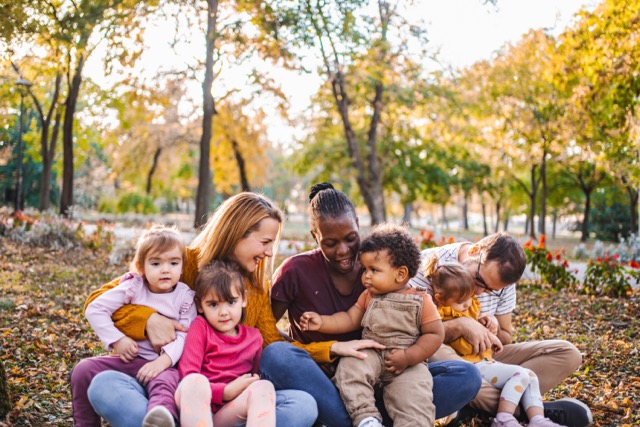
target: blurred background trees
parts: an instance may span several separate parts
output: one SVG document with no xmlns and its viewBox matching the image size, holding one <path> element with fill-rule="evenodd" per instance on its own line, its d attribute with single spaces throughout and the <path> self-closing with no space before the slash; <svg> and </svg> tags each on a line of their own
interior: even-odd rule
<svg viewBox="0 0 640 427">
<path fill-rule="evenodd" d="M 426 36 L 429 26 L 412 21 L 410 3 L 360 0 L 287 2 L 278 0 L 231 2 L 154 0 L 48 1 L 2 1 L 0 43 L 4 52 L 0 64 L 0 187 L 3 204 L 13 207 L 19 145 L 23 150 L 21 195 L 26 206 L 72 216 L 74 207 L 106 211 L 181 212 L 193 215 L 197 227 L 223 198 L 242 190 L 264 191 L 292 213 L 303 212 L 308 185 L 321 180 L 331 181 L 351 196 L 372 224 L 391 218 L 424 226 L 449 227 L 451 220 L 468 230 L 472 211 L 478 228 L 484 234 L 513 227 L 513 218 L 524 218 L 524 232 L 535 238 L 539 233 L 555 234 L 560 223 L 571 223 L 583 241 L 592 236 L 615 240 L 638 230 L 640 58 L 640 1 L 604 0 L 597 7 L 581 11 L 560 35 L 534 28 L 487 59 L 457 70 L 441 66 Z M 318 88 L 304 111 L 293 111 L 285 90 L 292 78 L 312 78 Z M 169 41 L 161 50 L 147 32 L 162 29 Z M 287 141 L 277 134 L 283 123 L 289 127 Z M 152 50 L 157 68 L 145 68 Z M 21 77 L 33 84 L 27 88 L 14 84 Z M 18 133 L 20 117 L 23 121 L 21 144 Z M 18 111 L 23 96 L 24 112 Z"/>
</svg>

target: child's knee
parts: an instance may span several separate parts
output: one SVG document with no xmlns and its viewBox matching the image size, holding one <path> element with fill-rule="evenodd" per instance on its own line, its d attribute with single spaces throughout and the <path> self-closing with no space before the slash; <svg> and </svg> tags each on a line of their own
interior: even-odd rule
<svg viewBox="0 0 640 427">
<path fill-rule="evenodd" d="M 93 372 L 93 364 L 91 359 L 83 359 L 74 366 L 70 374 L 72 384 L 77 384 L 82 383 L 88 386 L 94 376 Z"/>
<path fill-rule="evenodd" d="M 266 380 L 259 380 L 249 385 L 249 389 L 254 393 L 262 395 L 271 395 L 275 396 L 275 389 L 273 385 L 270 381 Z"/>
<path fill-rule="evenodd" d="M 208 398 L 210 401 L 211 397 L 211 389 L 209 381 L 204 375 L 195 373 L 194 374 L 190 374 L 181 380 L 178 390 L 181 394 L 189 393 L 187 394 L 196 393 L 200 396 Z"/>
</svg>

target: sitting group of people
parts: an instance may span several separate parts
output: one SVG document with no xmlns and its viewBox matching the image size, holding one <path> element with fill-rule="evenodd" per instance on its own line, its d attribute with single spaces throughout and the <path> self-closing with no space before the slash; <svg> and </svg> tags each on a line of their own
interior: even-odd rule
<svg viewBox="0 0 640 427">
<path fill-rule="evenodd" d="M 515 283 L 524 271 L 526 261 L 522 247 L 506 233 L 493 234 L 475 243 L 459 242 L 420 252 L 411 234 L 403 227 L 382 223 L 361 241 L 357 216 L 352 202 L 329 183 L 314 185 L 309 196 L 311 234 L 319 248 L 287 258 L 268 281 L 267 273 L 279 240 L 285 215 L 266 196 L 247 192 L 231 197 L 220 206 L 188 248 L 184 246 L 176 229 L 155 225 L 141 236 L 130 272 L 91 293 L 84 310 L 93 329 L 112 354 L 81 360 L 70 373 L 75 426 L 100 426 L 102 418 L 114 426 L 355 426 L 432 426 L 438 418 L 444 423 L 456 420 L 462 411 L 483 411 L 493 416 L 493 426 L 519 426 L 522 419 L 532 426 L 587 426 L 592 422 L 589 407 L 574 398 L 543 403 L 542 395 L 568 377 L 582 362 L 577 348 L 563 339 L 512 343 L 512 313 L 516 304 Z M 275 325 L 286 313 L 290 322 L 286 338 Z"/>
</svg>

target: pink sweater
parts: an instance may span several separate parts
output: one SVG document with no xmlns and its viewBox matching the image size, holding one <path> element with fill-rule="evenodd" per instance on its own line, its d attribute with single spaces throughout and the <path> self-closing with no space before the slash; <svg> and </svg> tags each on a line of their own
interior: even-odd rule
<svg viewBox="0 0 640 427">
<path fill-rule="evenodd" d="M 259 373 L 259 363 L 262 350 L 262 337 L 258 329 L 238 324 L 238 334 L 234 337 L 222 334 L 213 329 L 202 315 L 198 315 L 191 325 L 187 334 L 184 351 L 178 365 L 180 376 L 182 378 L 191 373 L 200 373 L 209 379 L 212 393 L 212 412 L 217 412 L 224 403 L 222 399 L 224 389 L 227 384 L 242 375 L 249 373 Z"/>
</svg>

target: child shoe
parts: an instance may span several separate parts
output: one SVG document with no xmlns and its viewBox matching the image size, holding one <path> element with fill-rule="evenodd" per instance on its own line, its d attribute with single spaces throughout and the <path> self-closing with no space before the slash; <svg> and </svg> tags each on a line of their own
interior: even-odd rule
<svg viewBox="0 0 640 427">
<path fill-rule="evenodd" d="M 490 427 L 521 427 L 521 425 L 518 421 L 513 415 L 506 413 L 502 412 L 497 414 L 492 423 Z"/>
<path fill-rule="evenodd" d="M 538 415 L 533 417 L 527 425 L 529 427 L 566 427 L 564 426 L 556 423 L 547 418 L 544 417 L 540 415 Z"/>
<path fill-rule="evenodd" d="M 358 424 L 358 427 L 384 427 L 380 420 L 374 417 L 368 417 L 364 419 Z"/>
<path fill-rule="evenodd" d="M 169 410 L 162 406 L 156 406 L 149 411 L 145 416 L 143 420 L 142 427 L 175 427 L 174 419 L 172 415 Z"/>
</svg>

